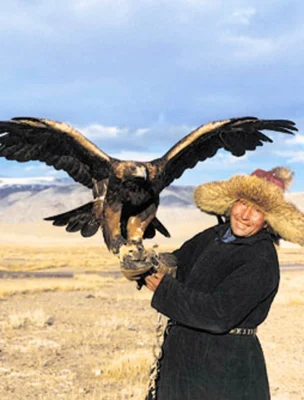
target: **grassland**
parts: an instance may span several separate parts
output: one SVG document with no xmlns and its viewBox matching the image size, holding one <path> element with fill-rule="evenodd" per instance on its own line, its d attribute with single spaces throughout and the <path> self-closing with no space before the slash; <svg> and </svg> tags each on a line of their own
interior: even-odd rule
<svg viewBox="0 0 304 400">
<path fill-rule="evenodd" d="M 137 291 L 134 284 L 119 278 L 107 278 L 91 275 L 89 289 L 85 278 L 77 279 L 61 279 L 55 289 L 50 279 L 49 286 L 45 283 L 37 290 L 37 279 L 15 280 L 11 285 L 27 285 L 26 292 L 14 290 L 4 296 L 3 291 L 0 303 L 0 326 L 1 330 L 0 349 L 0 396 L 2 400 L 41 399 L 79 399 L 98 400 L 143 399 L 147 387 L 149 368 L 153 359 L 152 348 L 156 341 L 156 314 L 150 307 L 151 294 L 147 290 Z M 280 291 L 269 317 L 260 329 L 259 336 L 263 346 L 267 362 L 272 390 L 272 398 L 278 400 L 302 400 L 302 375 L 304 362 L 303 347 L 304 277 L 304 271 L 283 271 Z M 73 289 L 70 285 L 76 284 L 78 279 L 84 287 Z"/>
<path fill-rule="evenodd" d="M 119 273 L 118 259 L 108 253 L 104 246 L 93 241 L 86 242 L 63 240 L 59 234 L 54 240 L 42 240 L 38 245 L 26 240 L 6 241 L 0 245 L 0 269 L 12 271 L 69 271 L 74 273 L 73 279 L 53 278 L 0 279 L 0 396 L 1 400 L 26 399 L 50 400 L 55 399 L 120 400 L 131 399 L 140 400 L 144 398 L 148 382 L 149 369 L 153 359 L 152 348 L 156 341 L 156 313 L 150 306 L 151 293 L 145 289 L 137 291 L 134 283 L 127 282 Z M 267 361 L 273 400 L 303 400 L 302 388 L 304 361 L 304 319 L 304 270 L 283 270 L 281 287 L 268 319 L 259 330 L 259 337 L 262 343 Z M 302 249 L 280 249 L 279 257 L 286 264 L 304 264 L 304 254 Z M 103 276 L 98 275 L 99 271 L 107 274 Z M 168 246 L 159 250 L 171 250 Z"/>
<path fill-rule="evenodd" d="M 11 244 L 0 244 L 0 270 L 19 271 L 56 270 L 56 269 L 65 270 L 72 270 L 77 272 L 90 271 L 94 272 L 103 271 L 113 271 L 118 269 L 119 261 L 117 257 L 109 253 L 103 244 L 95 245 L 71 246 L 63 245 L 65 246 L 52 245 L 46 246 L 42 245 L 40 246 L 21 243 L 17 245 Z M 292 264 L 304 265 L 304 248 L 278 248 L 278 254 L 281 265 L 294 265 Z M 170 251 L 178 246 L 161 246 L 162 251 Z"/>
</svg>

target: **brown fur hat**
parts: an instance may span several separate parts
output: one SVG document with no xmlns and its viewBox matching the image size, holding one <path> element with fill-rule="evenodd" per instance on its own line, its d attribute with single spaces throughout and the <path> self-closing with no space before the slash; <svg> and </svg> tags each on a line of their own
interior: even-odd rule
<svg viewBox="0 0 304 400">
<path fill-rule="evenodd" d="M 304 246 L 304 214 L 291 203 L 284 200 L 284 190 L 288 187 L 292 180 L 293 174 L 290 169 L 282 167 L 278 167 L 269 171 L 257 170 L 251 175 L 237 175 L 226 181 L 220 181 L 203 184 L 197 187 L 194 193 L 194 199 L 197 206 L 203 211 L 210 214 L 230 216 L 231 208 L 235 201 L 241 198 L 247 200 L 262 211 L 265 215 L 265 219 L 275 233 L 285 240 Z"/>
</svg>

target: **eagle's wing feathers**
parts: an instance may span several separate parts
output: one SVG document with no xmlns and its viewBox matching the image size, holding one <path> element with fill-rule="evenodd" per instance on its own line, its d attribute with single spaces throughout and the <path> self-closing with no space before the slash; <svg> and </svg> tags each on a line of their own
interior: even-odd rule
<svg viewBox="0 0 304 400">
<path fill-rule="evenodd" d="M 159 191 L 170 184 L 174 180 L 180 177 L 186 169 L 194 167 L 198 162 L 214 156 L 218 150 L 222 148 L 230 152 L 235 156 L 239 157 L 243 155 L 249 150 L 255 150 L 258 146 L 262 146 L 264 142 L 272 142 L 272 140 L 260 131 L 265 130 L 269 130 L 291 134 L 297 130 L 293 121 L 285 120 L 263 120 L 253 117 L 245 117 L 224 120 L 205 124 L 201 126 L 186 136 L 177 143 L 162 157 L 150 163 L 157 167 L 157 173 L 154 180 Z"/>
<path fill-rule="evenodd" d="M 43 219 L 49 221 L 53 221 L 54 226 L 66 226 L 66 232 L 75 232 L 80 231 L 83 237 L 89 237 L 94 235 L 102 225 L 102 216 L 103 200 L 100 198 L 95 199 L 95 200 L 88 203 L 77 208 L 64 213 L 49 217 Z"/>
<path fill-rule="evenodd" d="M 64 170 L 76 181 L 90 188 L 93 186 L 92 179 L 100 180 L 108 177 L 110 165 L 112 159 L 86 138 L 78 131 L 68 124 L 45 119 L 31 118 L 14 118 L 9 121 L 0 121 L 0 156 L 4 157 L 9 160 L 15 160 L 20 162 L 33 161 L 38 160 L 44 162 L 58 170 Z"/>
</svg>

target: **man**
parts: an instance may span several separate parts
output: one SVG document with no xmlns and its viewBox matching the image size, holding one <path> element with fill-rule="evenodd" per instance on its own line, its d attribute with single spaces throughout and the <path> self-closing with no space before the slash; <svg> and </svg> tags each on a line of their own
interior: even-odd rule
<svg viewBox="0 0 304 400">
<path fill-rule="evenodd" d="M 166 331 L 156 388 L 156 398 L 162 400 L 270 400 L 269 388 L 265 363 L 261 347 L 256 335 L 257 328 L 266 318 L 279 286 L 279 266 L 275 248 L 273 242 L 280 238 L 304 245 L 304 215 L 293 205 L 284 199 L 284 191 L 292 179 L 292 172 L 286 168 L 275 168 L 270 171 L 257 170 L 251 176 L 234 176 L 229 181 L 215 182 L 202 185 L 197 188 L 194 195 L 196 204 L 202 211 L 228 217 L 230 222 L 210 228 L 186 242 L 181 248 L 173 253 L 176 259 L 177 269 L 176 280 L 171 276 L 158 272 L 145 278 L 147 288 L 153 291 L 152 305 L 156 310 L 170 318 Z M 151 391 L 147 399 L 154 398 Z"/>
</svg>

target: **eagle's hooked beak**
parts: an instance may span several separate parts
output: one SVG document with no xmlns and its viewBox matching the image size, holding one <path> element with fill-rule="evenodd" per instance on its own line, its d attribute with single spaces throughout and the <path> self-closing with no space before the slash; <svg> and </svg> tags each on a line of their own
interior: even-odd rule
<svg viewBox="0 0 304 400">
<path fill-rule="evenodd" d="M 147 172 L 145 167 L 144 166 L 140 167 L 137 166 L 135 170 L 135 173 L 132 175 L 135 176 L 137 178 L 143 178 L 145 181 L 147 178 Z"/>
</svg>

